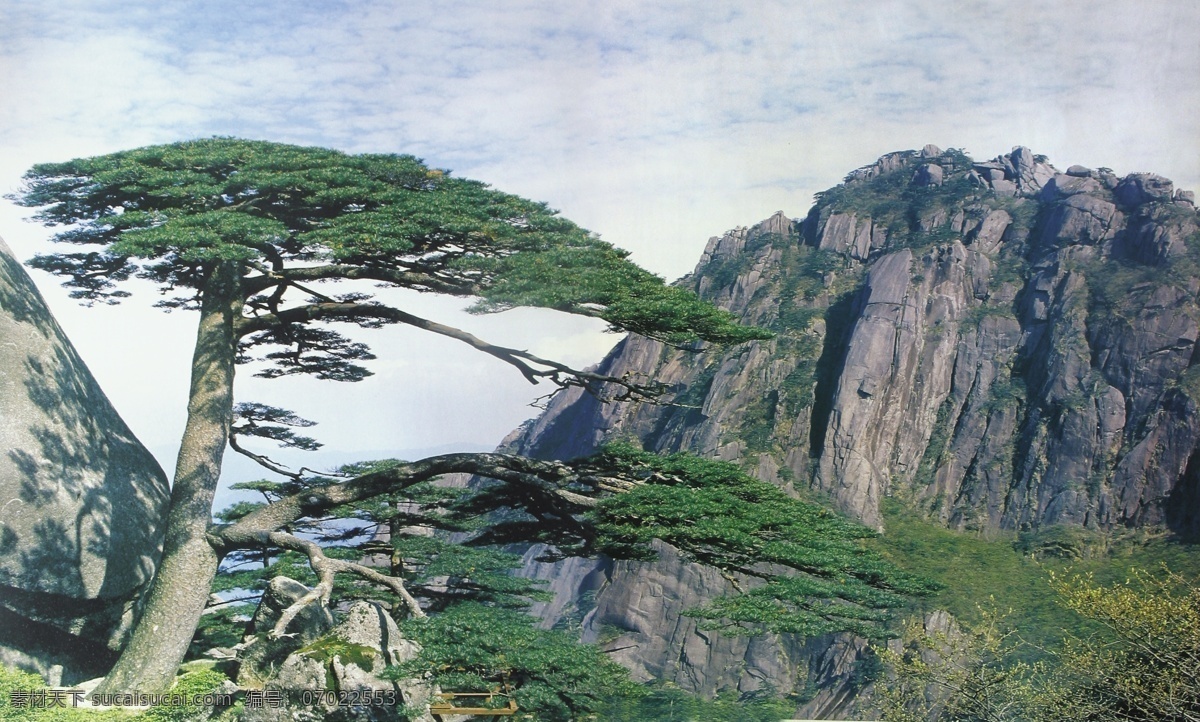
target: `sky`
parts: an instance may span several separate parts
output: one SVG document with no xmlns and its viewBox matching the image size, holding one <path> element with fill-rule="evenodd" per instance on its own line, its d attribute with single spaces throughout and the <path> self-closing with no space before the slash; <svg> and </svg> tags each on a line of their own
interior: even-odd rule
<svg viewBox="0 0 1200 722">
<path fill-rule="evenodd" d="M 803 217 L 816 194 L 886 152 L 935 144 L 987 159 L 1024 144 L 1063 169 L 1073 164 L 1163 174 L 1185 189 L 1200 188 L 1200 4 L 1190 0 L 1060 0 L 708 2 L 442 2 L 297 0 L 140 2 L 0 0 L 0 194 L 14 192 L 29 165 L 197 137 L 230 136 L 331 147 L 350 152 L 410 153 L 436 166 L 548 204 L 632 254 L 634 260 L 670 280 L 691 271 L 708 237 L 762 220 L 778 210 Z M 312 432 L 340 455 L 490 447 L 535 410 L 526 405 L 548 389 L 531 387 L 509 368 L 449 341 L 410 329 L 388 328 L 367 339 L 379 355 L 370 380 L 350 385 L 304 379 L 238 381 L 237 399 L 286 406 L 320 423 Z M 132 429 L 170 471 L 182 428 L 195 316 L 152 310 L 153 289 L 144 289 L 119 307 L 79 309 L 48 275 L 32 275 L 70 337 Z M 580 365 L 596 362 L 616 339 L 591 321 L 520 309 L 493 317 L 464 317 L 457 302 L 419 300 L 420 311 L 494 341 Z M 23 220 L 30 211 L 0 201 L 0 234 L 22 259 L 50 250 L 47 230 Z"/>
</svg>

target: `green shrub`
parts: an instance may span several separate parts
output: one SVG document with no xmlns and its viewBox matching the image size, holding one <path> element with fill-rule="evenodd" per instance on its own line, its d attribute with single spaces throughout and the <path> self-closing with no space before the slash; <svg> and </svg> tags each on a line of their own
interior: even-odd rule
<svg viewBox="0 0 1200 722">
<path fill-rule="evenodd" d="M 47 685 L 38 675 L 6 667 L 0 667 L 0 722 L 117 722 L 136 718 L 131 713 L 119 711 L 98 712 L 81 708 L 87 701 L 80 701 L 80 708 L 73 707 L 74 701 L 70 694 L 58 698 L 64 706 L 45 707 L 46 701 L 55 697 L 53 692 L 47 698 Z"/>
<path fill-rule="evenodd" d="M 1178 388 L 1195 404 L 1200 406 L 1200 365 L 1195 365 L 1188 368 L 1181 377 L 1178 383 Z"/>
<path fill-rule="evenodd" d="M 1033 646 L 1024 637 L 1024 620 L 1012 611 L 1001 615 L 982 607 L 978 620 L 964 623 L 947 633 L 926 633 L 918 622 L 909 623 L 898 645 L 877 649 L 887 668 L 887 684 L 875 687 L 876 703 L 885 722 L 920 722 L 934 718 L 947 722 L 1098 722 L 1102 720 L 1200 720 L 1200 678 L 1195 674 L 1200 662 L 1200 580 L 1176 574 L 1165 564 L 1157 574 L 1134 568 L 1124 581 L 1105 585 L 1097 582 L 1094 575 L 1049 573 L 1049 584 L 1063 607 L 1094 624 L 1094 631 L 1085 636 L 1071 635 L 1051 648 L 1042 648 L 1049 658 L 1031 664 L 1022 650 Z"/>
<path fill-rule="evenodd" d="M 966 623 L 979 621 L 978 601 L 994 597 L 996 609 L 1013 609 L 1011 619 L 1019 621 L 1019 635 L 1030 645 L 1023 652 L 1036 657 L 1036 648 L 1049 649 L 1069 634 L 1084 636 L 1094 631 L 1096 626 L 1063 607 L 1048 582 L 1047 571 L 1091 573 L 1098 584 L 1114 584 L 1125 579 L 1131 567 L 1156 568 L 1163 564 L 1192 577 L 1200 576 L 1200 545 L 1184 543 L 1154 530 L 1139 530 L 1108 537 L 1075 527 L 1054 527 L 1022 533 L 995 530 L 985 534 L 955 531 L 904 508 L 897 500 L 884 501 L 885 532 L 869 543 L 899 567 L 942 584 L 936 595 L 914 601 L 912 611 L 947 610 Z M 1079 550 L 1078 556 L 1066 551 L 1069 547 Z M 1063 554 L 1049 553 L 1057 545 Z"/>
<path fill-rule="evenodd" d="M 641 689 L 629 680 L 628 672 L 607 658 L 596 646 L 582 644 L 565 633 L 536 628 L 534 618 L 522 612 L 465 602 L 429 618 L 404 620 L 400 625 L 405 637 L 421 643 L 422 651 L 416 659 L 388 669 L 384 676 L 393 679 L 406 679 L 429 674 L 442 689 L 458 692 L 488 692 L 507 682 L 513 685 L 512 693 L 522 714 L 534 714 L 538 720 L 550 722 L 584 718 L 588 714 L 599 710 L 605 698 L 636 696 Z"/>
<path fill-rule="evenodd" d="M 188 700 L 216 692 L 228 680 L 226 676 L 207 663 L 193 663 L 185 666 L 170 691 Z M 189 703 L 181 705 L 157 705 L 138 717 L 139 722 L 190 722 L 194 720 L 207 720 L 213 711 L 213 707 L 200 704 Z"/>
<path fill-rule="evenodd" d="M 654 686 L 645 696 L 610 700 L 601 718 L 607 722 L 644 722 L 650 720 L 658 722 L 777 722 L 792 715 L 800 701 L 776 698 L 769 693 L 759 695 L 746 695 L 740 698 L 735 693 L 723 693 L 709 701 L 668 684 Z"/>
</svg>

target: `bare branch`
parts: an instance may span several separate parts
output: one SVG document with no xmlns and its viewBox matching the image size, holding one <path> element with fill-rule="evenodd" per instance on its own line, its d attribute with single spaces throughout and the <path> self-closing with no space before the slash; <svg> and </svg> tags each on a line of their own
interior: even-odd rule
<svg viewBox="0 0 1200 722">
<path fill-rule="evenodd" d="M 236 434 L 231 433 L 229 437 L 229 445 L 235 451 L 251 459 L 260 465 L 272 472 L 292 479 L 298 481 L 301 479 L 303 470 L 295 472 L 263 455 L 257 454 L 246 449 L 239 444 Z"/>
<path fill-rule="evenodd" d="M 327 605 L 332 593 L 336 567 L 316 543 L 295 536 L 284 532 L 274 532 L 267 535 L 267 540 L 280 547 L 304 552 L 308 556 L 311 568 L 318 577 L 319 582 L 314 588 L 284 610 L 269 634 L 273 638 L 283 637 L 288 626 L 304 607 L 314 602 L 318 602 L 323 606 Z"/>
<path fill-rule="evenodd" d="M 265 535 L 293 524 L 302 518 L 320 516 L 336 507 L 395 492 L 444 474 L 459 473 L 471 474 L 508 483 L 559 499 L 567 510 L 580 511 L 593 507 L 598 500 L 566 488 L 575 484 L 600 491 L 628 491 L 637 481 L 616 479 L 583 473 L 562 462 L 537 460 L 517 455 L 486 453 L 459 453 L 430 457 L 419 461 L 399 464 L 341 482 L 330 484 L 291 495 L 264 506 L 231 524 L 212 528 L 209 534 L 211 543 L 220 550 L 255 548 L 265 541 Z"/>
<path fill-rule="evenodd" d="M 246 287 L 255 293 L 281 283 L 329 280 L 370 280 L 420 291 L 427 291 L 462 297 L 478 295 L 479 288 L 475 283 L 462 278 L 435 275 L 429 272 L 414 272 L 393 268 L 344 264 L 328 264 L 328 265 L 263 271 L 262 275 L 246 279 Z"/>
<path fill-rule="evenodd" d="M 216 609 L 218 607 L 234 604 L 261 600 L 262 593 L 243 597 L 238 597 L 225 600 L 219 599 L 219 597 L 215 600 L 211 599 L 206 606 L 206 610 Z"/>
<path fill-rule="evenodd" d="M 412 617 L 423 618 L 427 616 L 417 601 L 407 590 L 399 577 L 382 574 L 375 570 L 363 565 L 346 562 L 338 562 L 350 571 L 372 582 L 388 587 L 404 601 Z"/>
<path fill-rule="evenodd" d="M 406 589 L 401 579 L 383 574 L 363 565 L 327 557 L 318 544 L 284 532 L 274 532 L 267 535 L 267 540 L 279 547 L 303 552 L 308 556 L 311 568 L 318 576 L 319 584 L 284 610 L 269 634 L 274 638 L 285 636 L 287 627 L 307 605 L 317 602 L 323 606 L 328 605 L 336 574 L 340 572 L 350 572 L 389 588 L 403 599 L 413 617 L 422 618 L 426 616 L 416 600 Z"/>
<path fill-rule="evenodd" d="M 335 507 L 365 500 L 414 485 L 447 473 L 467 473 L 502 481 L 558 500 L 562 508 L 555 510 L 555 514 L 569 516 L 595 506 L 599 499 L 566 488 L 572 485 L 583 485 L 599 492 L 631 489 L 637 482 L 583 474 L 568 464 L 505 454 L 471 454 L 463 453 L 431 457 L 417 462 L 401 464 L 344 481 L 304 491 L 269 503 L 231 524 L 213 528 L 209 533 L 210 544 L 224 552 L 247 548 L 257 548 L 267 544 L 304 553 L 319 581 L 315 588 L 284 610 L 270 634 L 275 637 L 283 636 L 288 626 L 304 607 L 315 602 L 327 604 L 333 589 L 335 575 L 340 572 L 351 573 L 392 590 L 403 600 L 414 618 L 426 616 L 417 601 L 405 587 L 402 579 L 384 574 L 364 565 L 328 557 L 317 543 L 280 530 L 304 518 L 319 516 Z"/>
</svg>

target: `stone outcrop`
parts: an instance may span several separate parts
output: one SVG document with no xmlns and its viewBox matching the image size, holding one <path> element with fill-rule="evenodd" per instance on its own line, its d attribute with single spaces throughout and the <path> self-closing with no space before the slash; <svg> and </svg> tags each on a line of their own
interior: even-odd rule
<svg viewBox="0 0 1200 722">
<path fill-rule="evenodd" d="M 4 450 L 0 460 L 0 662 L 34 670 L 56 682 L 69 683 L 101 674 L 128 632 L 139 596 L 151 578 L 161 547 L 168 487 L 162 470 L 121 419 L 51 315 L 36 287 L 5 245 L 0 240 L 0 445 Z"/>
<path fill-rule="evenodd" d="M 271 580 L 246 631 L 246 639 L 236 651 L 240 663 L 236 681 L 240 687 L 261 687 L 278 672 L 280 665 L 296 650 L 315 641 L 329 632 L 334 627 L 334 619 L 328 608 L 319 604 L 310 604 L 304 607 L 289 624 L 284 637 L 272 638 L 270 633 L 286 609 L 310 592 L 310 588 L 289 578 L 280 576 Z"/>
<path fill-rule="evenodd" d="M 422 680 L 387 681 L 381 677 L 385 667 L 412 660 L 422 649 L 416 642 L 403 638 L 395 622 L 380 604 L 359 601 L 349 607 L 342 623 L 331 629 L 326 628 L 328 610 L 312 604 L 288 627 L 300 631 L 307 641 L 302 645 L 297 644 L 272 670 L 268 678 L 259 680 L 251 670 L 246 679 L 257 681 L 260 686 L 283 691 L 285 706 L 247 708 L 242 717 L 244 722 L 291 722 L 295 720 L 334 720 L 380 722 L 408 719 L 412 722 L 434 722 L 428 712 L 414 717 L 400 714 L 405 706 L 415 709 L 426 707 L 434 690 Z M 278 578 L 272 582 L 275 601 L 268 604 L 266 596 L 255 618 L 255 625 L 276 620 L 281 610 L 275 607 L 308 589 L 290 579 Z M 342 696 L 340 705 L 335 698 L 304 699 L 315 690 L 327 690 Z M 251 645 L 242 651 L 243 656 L 253 650 Z M 239 671 L 239 685 L 244 683 Z"/>
<path fill-rule="evenodd" d="M 1192 198 L 1159 176 L 1138 173 L 1120 179 L 1108 170 L 1073 166 L 1064 174 L 1024 147 L 985 163 L 931 146 L 887 155 L 823 194 L 803 220 L 781 214 L 710 240 L 695 273 L 679 281 L 749 323 L 772 328 L 776 338 L 727 349 L 677 350 L 640 338 L 626 338 L 600 363 L 603 373 L 652 376 L 672 386 L 672 405 L 602 404 L 575 389 L 559 394 L 543 415 L 513 435 L 507 448 L 549 459 L 584 455 L 609 438 L 635 439 L 650 451 L 684 451 L 738 462 L 757 476 L 786 488 L 826 496 L 843 511 L 875 527 L 884 525 L 880 502 L 889 497 L 953 528 L 1028 530 L 1061 523 L 1097 529 L 1162 524 L 1187 533 L 1200 530 L 1200 306 L 1200 224 Z M 676 613 L 722 591 L 721 583 L 667 555 L 652 565 L 576 561 L 527 565 L 525 573 L 550 580 L 557 599 L 540 610 L 548 625 L 570 614 L 581 620 L 585 638 L 606 640 L 621 660 L 639 675 L 663 677 L 694 691 L 774 689 L 788 693 L 833 677 L 858 653 L 821 644 L 775 639 L 733 641 L 702 634 Z M 831 697 L 817 706 L 830 711 L 841 704 Z"/>
</svg>

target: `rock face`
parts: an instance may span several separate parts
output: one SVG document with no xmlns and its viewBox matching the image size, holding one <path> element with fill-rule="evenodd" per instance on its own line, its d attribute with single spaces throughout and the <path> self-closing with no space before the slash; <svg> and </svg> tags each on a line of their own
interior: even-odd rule
<svg viewBox="0 0 1200 722">
<path fill-rule="evenodd" d="M 278 668 L 293 652 L 327 634 L 334 626 L 333 616 L 327 608 L 318 604 L 309 604 L 291 621 L 285 636 L 273 640 L 269 635 L 284 611 L 311 591 L 308 587 L 289 578 L 280 576 L 271 580 L 246 631 L 247 639 L 238 651 L 239 665 L 237 682 L 240 687 L 261 687 L 278 672 Z"/>
<path fill-rule="evenodd" d="M 298 645 L 274 667 L 269 678 L 262 681 L 263 686 L 284 691 L 287 706 L 248 708 L 243 714 L 243 722 L 291 722 L 295 720 L 344 720 L 385 722 L 391 720 L 410 719 L 414 722 L 432 722 L 434 718 L 427 713 L 403 718 L 399 710 L 406 705 L 419 709 L 427 706 L 433 690 L 420 680 L 387 681 L 379 677 L 386 666 L 409 661 L 417 656 L 421 649 L 417 643 L 403 638 L 395 622 L 381 605 L 357 601 L 347 611 L 343 622 L 330 630 L 327 626 L 328 610 L 311 604 L 289 627 L 298 629 L 310 637 L 303 646 Z M 278 578 L 271 583 L 275 601 L 268 605 L 266 596 L 260 608 L 262 622 L 273 621 L 283 609 L 276 609 L 279 602 L 297 599 L 308 589 L 290 579 Z M 315 690 L 331 690 L 343 695 L 342 703 L 323 697 L 313 700 L 304 699 Z M 260 624 L 260 614 L 255 614 L 255 625 Z M 238 684 L 244 684 L 240 671 Z M 248 678 L 257 680 L 251 672 Z"/>
<path fill-rule="evenodd" d="M 117 414 L 47 309 L 30 278 L 0 240 L 0 445 L 5 450 L 0 458 L 0 662 L 22 666 L 68 683 L 102 673 L 127 633 L 138 597 L 152 576 L 161 546 L 168 487 L 162 470 Z"/>
<path fill-rule="evenodd" d="M 622 341 L 601 364 L 604 374 L 646 374 L 672 385 L 674 405 L 603 404 L 573 389 L 557 396 L 543 415 L 512 436 L 508 448 L 548 459 L 584 455 L 609 438 L 635 439 L 652 451 L 682 450 L 739 462 L 757 476 L 786 488 L 826 495 L 838 508 L 872 526 L 884 525 L 880 502 L 888 497 L 956 529 L 1030 529 L 1062 523 L 1097 529 L 1160 524 L 1188 533 L 1200 530 L 1200 307 L 1200 224 L 1191 197 L 1157 175 L 1137 174 L 1120 179 L 1109 171 L 1074 166 L 1064 174 L 1024 147 L 986 163 L 928 145 L 923 151 L 891 153 L 822 194 L 803 221 L 779 213 L 764 222 L 711 239 L 694 273 L 679 282 L 748 322 L 775 330 L 776 338 L 728 349 L 680 351 L 638 337 Z M 559 598 L 541 611 L 548 625 L 570 614 L 581 619 L 585 638 L 605 640 L 635 673 L 668 678 L 687 689 L 798 692 L 808 683 L 828 685 L 821 714 L 832 714 L 853 690 L 854 674 L 844 666 L 855 654 L 851 641 L 800 644 L 787 640 L 734 641 L 701 634 L 676 612 L 721 592 L 722 584 L 668 556 L 654 565 L 630 565 L 599 561 L 527 566 L 526 573 L 548 579 Z"/>
</svg>

